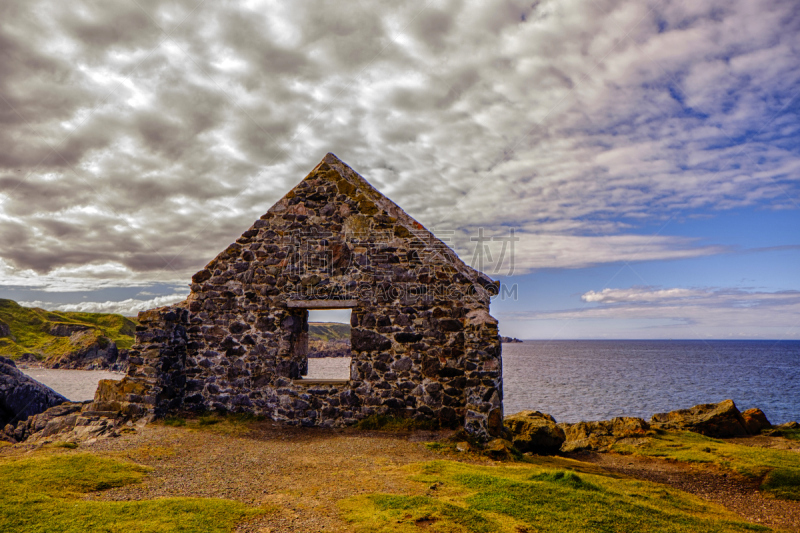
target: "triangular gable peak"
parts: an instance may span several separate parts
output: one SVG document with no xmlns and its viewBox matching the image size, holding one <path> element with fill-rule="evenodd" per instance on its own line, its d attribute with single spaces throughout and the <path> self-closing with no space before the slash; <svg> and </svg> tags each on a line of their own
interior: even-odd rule
<svg viewBox="0 0 800 533">
<path fill-rule="evenodd" d="M 306 293 L 324 279 L 324 286 L 358 270 L 369 271 L 374 279 L 355 280 L 374 284 L 376 274 L 382 282 L 429 284 L 443 274 L 456 274 L 459 281 L 464 282 L 465 293 L 452 297 L 476 298 L 486 306 L 497 289 L 496 283 L 463 262 L 451 248 L 332 153 L 328 153 L 312 171 L 259 219 L 233 244 L 192 278 L 196 281 L 204 281 L 222 266 L 229 263 L 263 259 L 269 254 L 282 255 L 276 264 L 265 265 L 272 276 L 285 275 L 302 277 L 298 280 Z M 394 255 L 391 270 L 380 264 L 386 250 L 392 253 L 399 249 L 407 252 L 400 262 Z M 253 281 L 253 275 L 240 276 L 242 281 Z M 348 291 L 342 287 L 336 287 L 338 294 Z"/>
</svg>

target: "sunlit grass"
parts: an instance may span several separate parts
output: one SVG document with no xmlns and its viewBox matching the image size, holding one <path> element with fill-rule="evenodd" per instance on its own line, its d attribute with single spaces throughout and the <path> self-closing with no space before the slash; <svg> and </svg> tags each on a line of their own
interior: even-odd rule
<svg viewBox="0 0 800 533">
<path fill-rule="evenodd" d="M 747 524 L 722 508 L 685 493 L 652 483 L 624 479 L 567 469 L 572 467 L 581 468 L 578 462 L 547 460 L 543 465 L 529 464 L 479 466 L 447 461 L 411 465 L 411 479 L 429 489 L 423 494 L 374 494 L 355 497 L 340 502 L 341 511 L 359 532 L 413 532 L 423 527 L 436 532 L 521 532 L 526 531 L 561 532 L 718 532 L 769 531 L 764 527 Z M 552 469 L 558 463 L 562 468 Z"/>
</svg>

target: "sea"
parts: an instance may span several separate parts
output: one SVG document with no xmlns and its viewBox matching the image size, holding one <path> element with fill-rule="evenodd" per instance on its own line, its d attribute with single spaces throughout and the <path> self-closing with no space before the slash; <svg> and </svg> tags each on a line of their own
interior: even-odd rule
<svg viewBox="0 0 800 533">
<path fill-rule="evenodd" d="M 529 341 L 503 344 L 504 412 L 509 415 L 524 410 L 538 410 L 552 415 L 560 422 L 604 420 L 617 416 L 634 416 L 648 419 L 653 414 L 732 398 L 740 410 L 760 407 L 773 424 L 795 420 L 800 421 L 800 341 L 610 340 L 579 340 L 575 341 Z M 90 371 L 32 369 L 23 371 L 74 401 L 92 399 L 99 379 L 119 379 L 121 374 Z M 309 378 L 347 379 L 349 372 L 349 358 L 311 358 L 309 362 Z"/>
<path fill-rule="evenodd" d="M 505 415 L 532 408 L 550 414 L 559 422 L 605 420 L 618 416 L 633 416 L 648 419 L 653 414 L 732 398 L 740 410 L 756 407 L 761 408 L 773 425 L 800 419 L 800 341 L 656 340 L 560 340 L 556 341 L 529 341 L 503 344 L 504 409 Z"/>
</svg>

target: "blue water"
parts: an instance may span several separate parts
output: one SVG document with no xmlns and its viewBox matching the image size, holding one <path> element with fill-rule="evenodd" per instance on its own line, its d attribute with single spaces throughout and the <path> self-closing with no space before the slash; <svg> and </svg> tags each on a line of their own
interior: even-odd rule
<svg viewBox="0 0 800 533">
<path fill-rule="evenodd" d="M 800 341 L 632 341 L 529 341 L 503 344 L 504 407 L 506 415 L 531 408 L 551 414 L 560 422 L 571 422 L 608 419 L 615 416 L 636 416 L 648 419 L 652 414 L 732 398 L 740 410 L 760 407 L 774 424 L 800 419 Z"/>
</svg>

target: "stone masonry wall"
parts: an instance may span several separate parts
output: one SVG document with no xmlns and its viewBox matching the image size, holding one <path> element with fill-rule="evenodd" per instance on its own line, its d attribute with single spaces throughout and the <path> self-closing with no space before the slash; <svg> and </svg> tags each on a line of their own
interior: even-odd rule
<svg viewBox="0 0 800 533">
<path fill-rule="evenodd" d="M 346 425 L 376 413 L 392 413 L 413 418 L 438 420 L 443 426 L 463 426 L 480 438 L 499 433 L 502 427 L 502 366 L 497 321 L 489 315 L 489 302 L 498 285 L 460 261 L 454 252 L 330 153 L 322 163 L 239 238 L 192 278 L 191 295 L 181 304 L 140 313 L 136 342 L 129 355 L 130 369 L 125 381 L 138 383 L 148 391 L 121 400 L 138 402 L 158 416 L 181 409 L 251 412 L 294 424 L 328 426 Z M 339 307 L 351 309 L 352 372 L 348 381 L 303 381 L 307 368 L 308 308 Z"/>
</svg>

